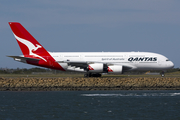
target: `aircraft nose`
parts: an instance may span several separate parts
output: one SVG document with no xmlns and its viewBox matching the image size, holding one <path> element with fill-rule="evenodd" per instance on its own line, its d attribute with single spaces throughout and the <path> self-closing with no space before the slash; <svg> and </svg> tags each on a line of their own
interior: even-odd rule
<svg viewBox="0 0 180 120">
<path fill-rule="evenodd" d="M 171 61 L 170 60 L 169 67 L 172 68 L 174 67 L 174 63 Z"/>
</svg>

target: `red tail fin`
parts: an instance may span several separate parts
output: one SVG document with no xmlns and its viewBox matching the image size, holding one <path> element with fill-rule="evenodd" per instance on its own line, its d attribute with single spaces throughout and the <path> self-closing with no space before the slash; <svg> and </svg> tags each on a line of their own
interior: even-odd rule
<svg viewBox="0 0 180 120">
<path fill-rule="evenodd" d="M 9 24 L 18 43 L 24 56 L 27 57 L 31 57 L 40 58 L 44 60 L 45 62 L 46 60 L 41 56 L 50 56 L 49 54 L 39 42 L 19 23 L 15 22 L 9 22 Z"/>
<path fill-rule="evenodd" d="M 9 24 L 18 43 L 24 56 L 25 57 L 19 57 L 15 56 L 15 58 L 26 60 L 27 63 L 30 64 L 31 64 L 44 67 L 56 69 L 65 71 L 64 70 L 61 66 L 61 65 L 56 62 L 55 60 L 44 48 L 27 30 L 19 23 L 15 22 L 9 22 Z"/>
</svg>

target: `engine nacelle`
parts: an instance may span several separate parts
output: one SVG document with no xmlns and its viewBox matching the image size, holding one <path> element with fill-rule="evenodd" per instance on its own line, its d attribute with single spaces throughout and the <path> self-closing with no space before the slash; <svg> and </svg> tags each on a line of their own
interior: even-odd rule
<svg viewBox="0 0 180 120">
<path fill-rule="evenodd" d="M 101 63 L 96 63 L 94 64 L 89 64 L 87 69 L 89 72 L 96 73 L 102 73 L 103 71 L 103 64 Z"/>
<path fill-rule="evenodd" d="M 122 74 L 123 68 L 122 66 L 108 66 L 108 73 L 113 73 Z"/>
<path fill-rule="evenodd" d="M 106 64 L 100 63 L 92 63 L 94 64 L 90 64 L 86 67 L 88 68 L 85 68 L 85 70 L 91 73 L 111 73 L 122 74 L 123 68 L 121 65 L 114 65 L 110 66 L 112 65 L 108 66 Z"/>
</svg>

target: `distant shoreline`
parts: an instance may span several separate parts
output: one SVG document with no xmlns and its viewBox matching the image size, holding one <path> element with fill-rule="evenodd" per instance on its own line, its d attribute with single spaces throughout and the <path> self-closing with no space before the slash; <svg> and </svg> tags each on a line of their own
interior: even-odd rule
<svg viewBox="0 0 180 120">
<path fill-rule="evenodd" d="M 178 77 L 145 77 L 129 78 L 123 77 L 125 78 L 0 78 L 0 91 L 83 91 L 102 90 L 180 90 L 180 78 Z"/>
</svg>

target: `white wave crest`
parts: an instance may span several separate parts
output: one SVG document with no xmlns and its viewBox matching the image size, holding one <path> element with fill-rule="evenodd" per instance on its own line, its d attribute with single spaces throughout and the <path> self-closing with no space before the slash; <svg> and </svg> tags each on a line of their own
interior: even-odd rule
<svg viewBox="0 0 180 120">
<path fill-rule="evenodd" d="M 96 97 L 109 97 L 107 96 L 112 97 L 116 97 L 121 96 L 119 97 L 123 96 L 121 97 L 126 96 L 124 97 L 128 96 L 126 97 L 131 96 L 138 96 L 136 97 L 140 96 L 138 97 L 145 96 L 180 96 L 180 93 L 121 93 L 117 94 L 81 94 L 81 96 Z"/>
</svg>

